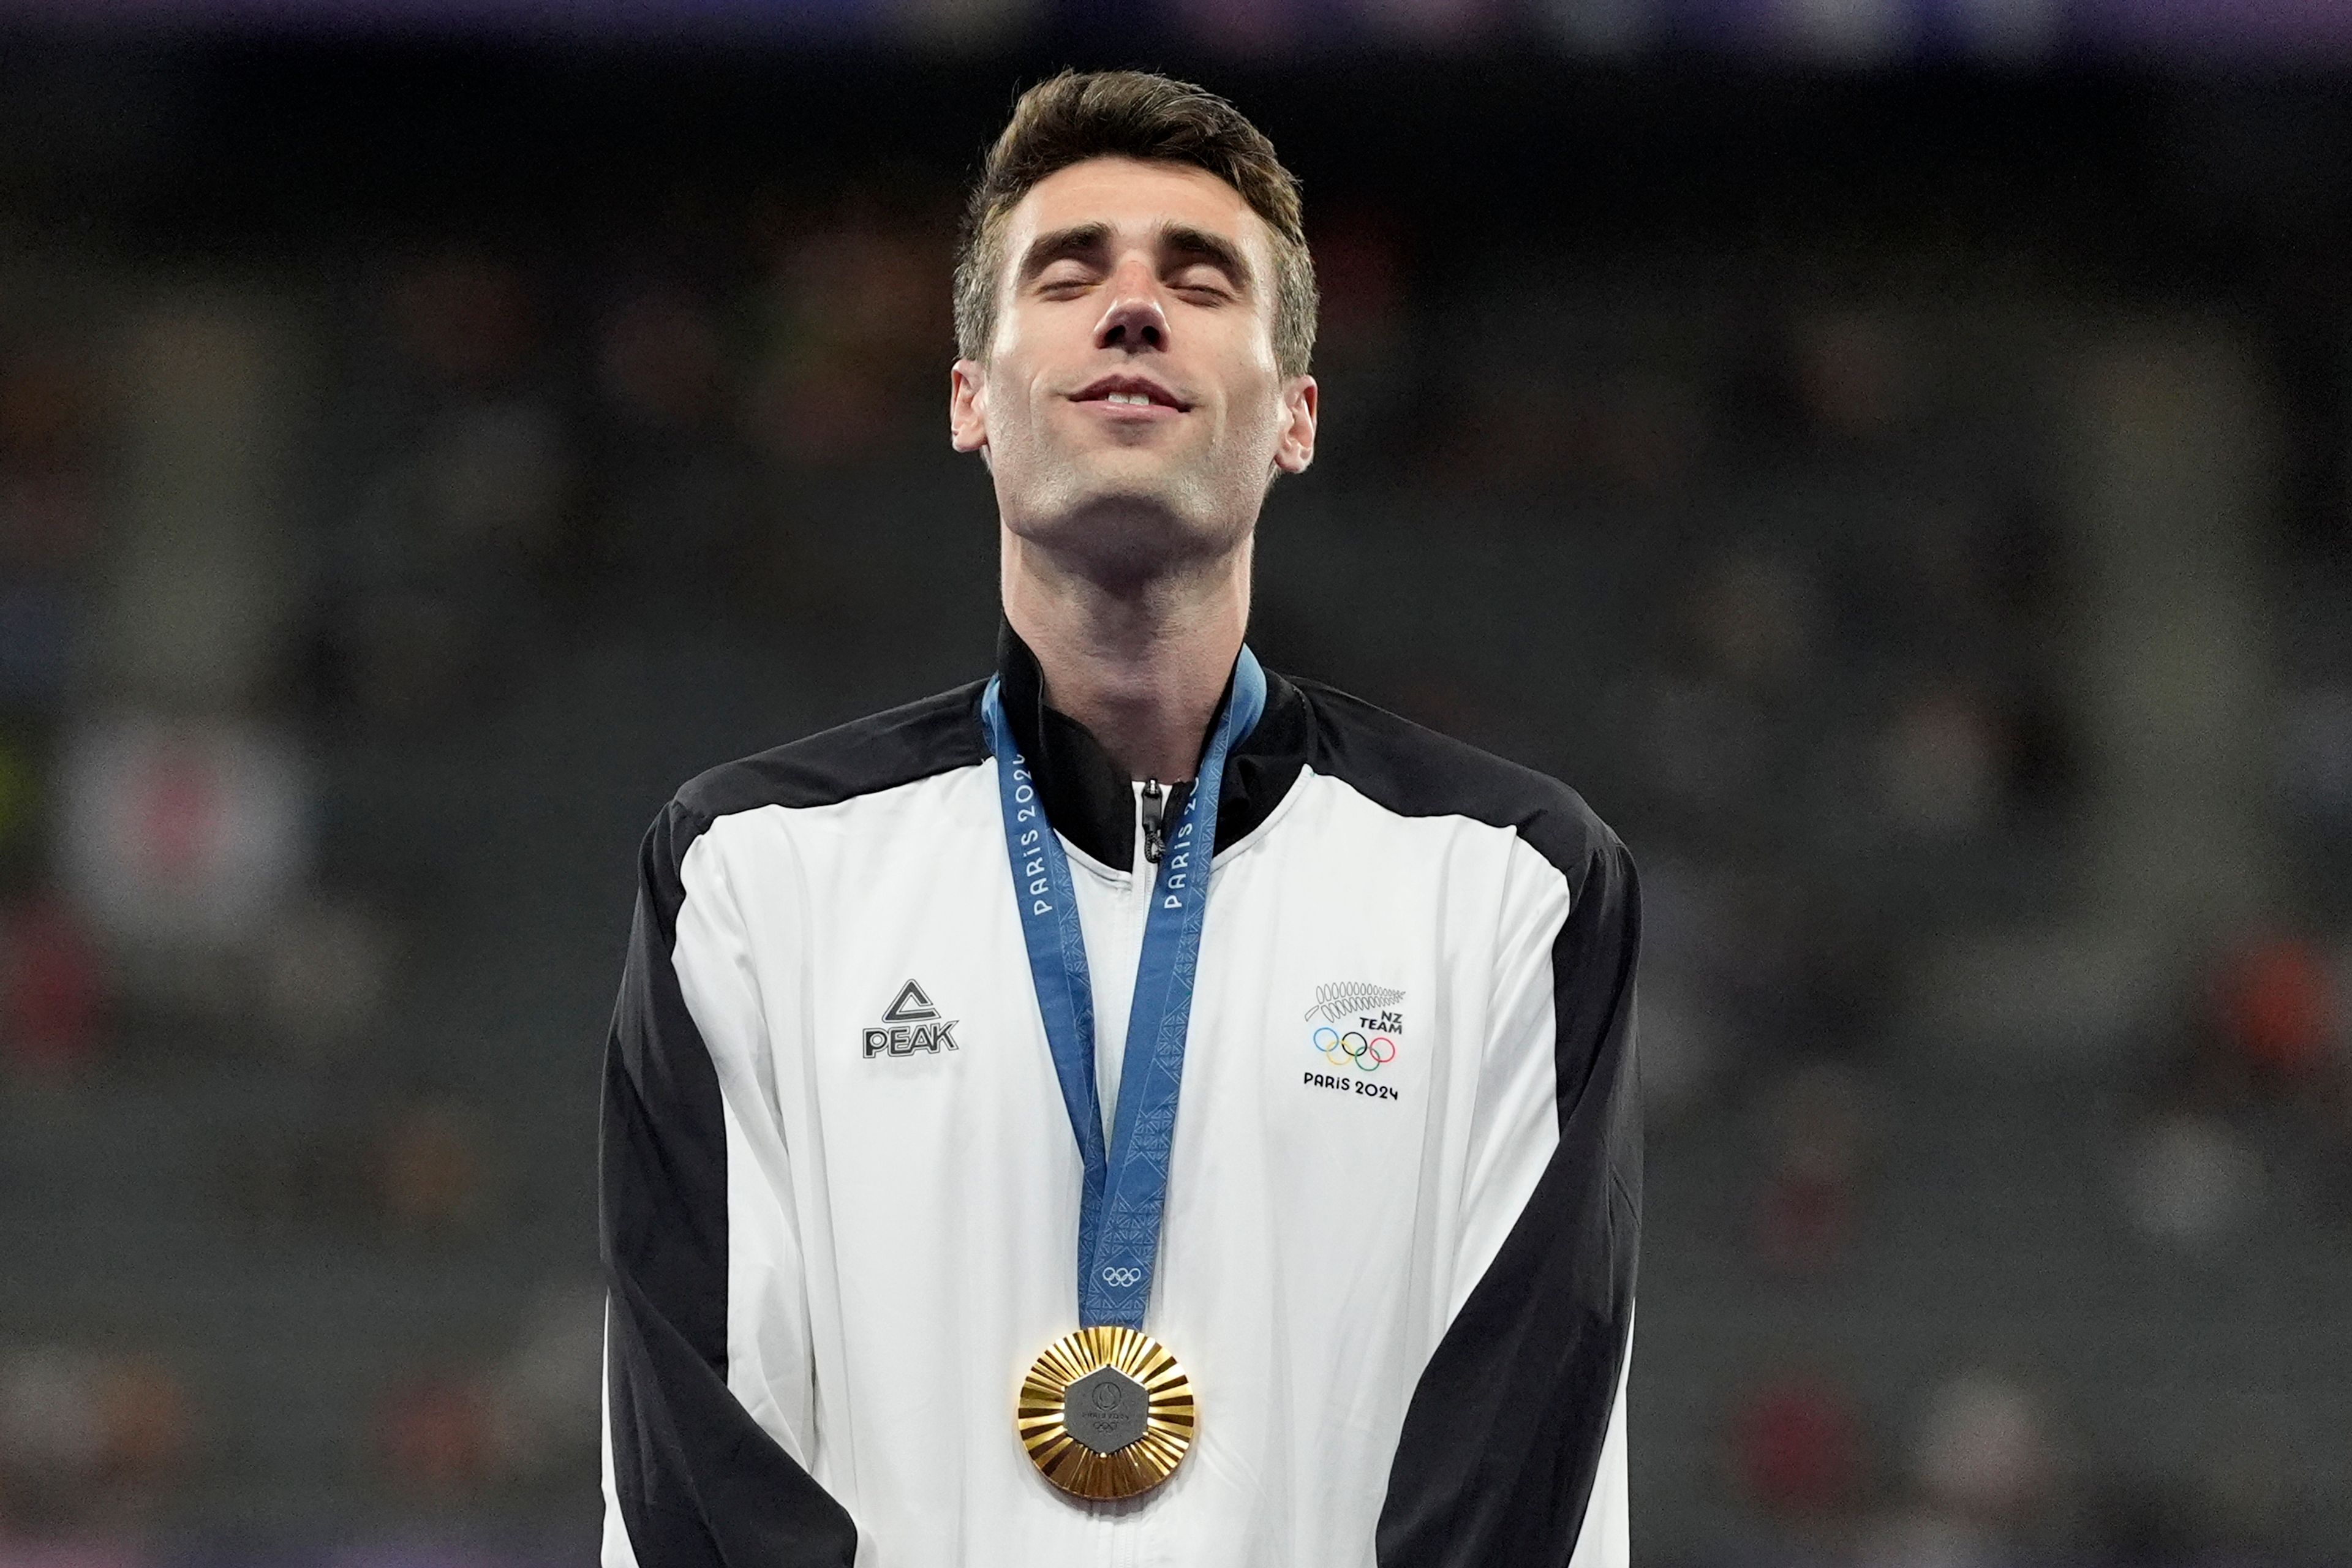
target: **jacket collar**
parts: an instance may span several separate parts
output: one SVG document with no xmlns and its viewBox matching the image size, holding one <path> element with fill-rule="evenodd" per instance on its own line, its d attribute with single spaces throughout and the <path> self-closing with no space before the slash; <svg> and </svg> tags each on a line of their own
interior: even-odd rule
<svg viewBox="0 0 2352 1568">
<path fill-rule="evenodd" d="M 1137 809 L 1132 784 L 1087 729 L 1045 702 L 1042 672 L 1034 655 L 1006 622 L 1000 625 L 997 663 L 1006 719 L 1034 773 L 1049 821 L 1065 837 L 1095 860 L 1118 869 L 1131 869 Z M 1266 705 L 1258 723 L 1230 753 L 1220 795 L 1215 849 L 1223 849 L 1264 822 L 1289 788 L 1305 761 L 1309 727 L 1306 704 L 1295 685 L 1268 670 Z M 1172 784 L 1167 807 L 1171 820 L 1182 807 L 1190 784 Z"/>
</svg>

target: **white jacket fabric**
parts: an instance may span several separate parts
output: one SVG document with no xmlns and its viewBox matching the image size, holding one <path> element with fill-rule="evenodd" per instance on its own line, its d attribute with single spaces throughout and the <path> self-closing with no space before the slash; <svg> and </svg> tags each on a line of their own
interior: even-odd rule
<svg viewBox="0 0 2352 1568">
<path fill-rule="evenodd" d="M 607 1051 L 601 1164 L 608 1290 L 604 1568 L 1591 1568 L 1627 1563 L 1624 1405 L 1642 1199 L 1633 994 L 1639 907 L 1626 851 L 1570 790 L 1327 689 L 1270 675 L 1267 710 L 1227 770 L 1149 1330 L 1185 1363 L 1200 1402 L 1197 1442 L 1171 1481 L 1129 1502 L 1088 1505 L 1054 1489 L 1029 1464 L 1013 1426 L 1014 1394 L 1034 1355 L 1076 1323 L 1075 1265 L 1082 1170 L 1031 984 L 975 685 L 709 772 L 680 790 L 645 840 L 634 934 Z M 1111 1105 L 1152 867 L 1141 856 L 1133 789 L 1081 728 L 1045 705 L 1034 661 L 1008 631 L 1001 661 L 1007 710 L 1071 860 L 1095 992 L 1102 1102 Z"/>
</svg>

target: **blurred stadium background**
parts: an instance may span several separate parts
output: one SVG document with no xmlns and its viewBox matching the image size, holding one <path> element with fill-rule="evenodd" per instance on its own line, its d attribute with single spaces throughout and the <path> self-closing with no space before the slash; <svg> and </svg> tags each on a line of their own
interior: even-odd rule
<svg viewBox="0 0 2352 1568">
<path fill-rule="evenodd" d="M 979 673 L 993 630 L 993 516 L 982 469 L 947 449 L 948 254 L 961 184 L 1019 85 L 1065 63 L 1160 65 L 1232 94 L 1303 174 L 1325 295 L 1323 459 L 1268 506 L 1254 640 L 1265 654 L 1577 783 L 1643 863 L 1649 1216 L 1633 1419 L 1641 1564 L 2317 1564 L 2352 1558 L 2352 7 L 2332 0 L 844 0 L 782 8 L 749 0 L 0 0 L 0 1564 L 9 1568 L 534 1568 L 593 1558 L 598 1302 L 592 1184 L 598 1066 L 643 825 L 700 767 Z"/>
</svg>

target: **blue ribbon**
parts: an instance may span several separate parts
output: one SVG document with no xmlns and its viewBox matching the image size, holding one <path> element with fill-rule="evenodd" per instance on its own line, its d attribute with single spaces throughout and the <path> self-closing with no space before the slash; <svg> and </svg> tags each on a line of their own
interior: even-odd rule
<svg viewBox="0 0 2352 1568">
<path fill-rule="evenodd" d="M 1095 1073 L 1095 1027 L 1088 968 L 1068 862 L 1004 714 L 999 681 L 992 679 L 983 695 L 981 712 L 997 763 L 1005 837 L 1035 994 L 1084 1170 L 1077 1258 L 1080 1326 L 1113 1324 L 1141 1330 L 1154 1275 L 1202 931 L 1204 924 L 1222 776 L 1231 748 L 1255 726 L 1266 700 L 1264 671 L 1245 645 L 1235 662 L 1230 690 L 1174 833 L 1166 837 L 1146 923 L 1125 1047 L 1118 1105 L 1107 1152 Z"/>
</svg>

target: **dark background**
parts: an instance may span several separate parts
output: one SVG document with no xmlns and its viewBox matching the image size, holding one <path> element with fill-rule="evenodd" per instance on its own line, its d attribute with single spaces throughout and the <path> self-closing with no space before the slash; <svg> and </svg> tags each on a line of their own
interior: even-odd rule
<svg viewBox="0 0 2352 1568">
<path fill-rule="evenodd" d="M 2320 1563 L 2352 1560 L 2352 1112 L 2344 996 L 2352 978 L 2352 100 L 2333 7 L 1884 3 L 874 7 L 342 6 L 112 4 L 0 19 L 0 1565 L 531 1565 L 589 1561 L 596 1532 L 595 1092 L 641 831 L 677 784 L 707 765 L 982 673 L 994 628 L 994 516 L 983 470 L 946 446 L 949 251 L 962 186 L 1019 87 L 1064 64 L 1163 67 L 1232 95 L 1302 175 L 1325 297 L 1321 460 L 1270 498 L 1252 641 L 1265 657 L 1567 778 L 1627 837 L 1643 868 L 1650 1180 L 1631 1430 L 1638 1563 Z"/>
</svg>

